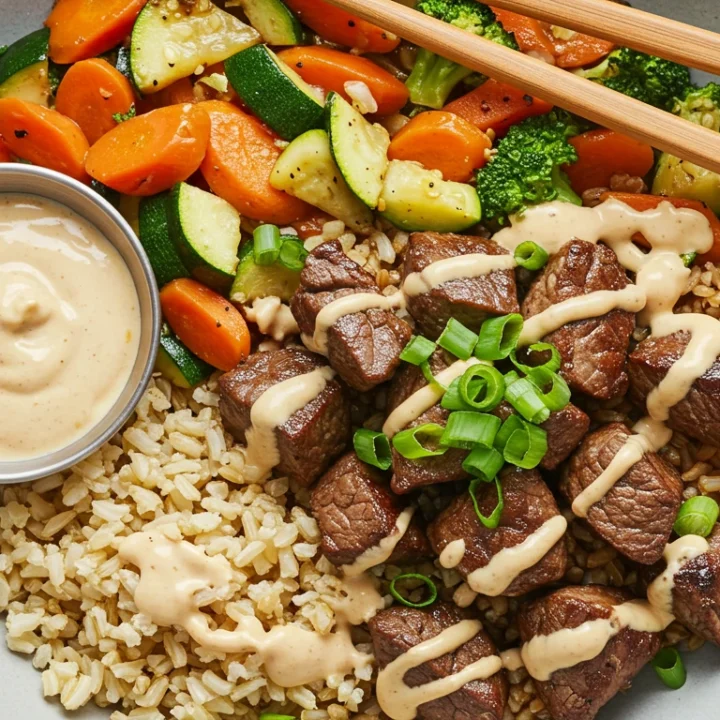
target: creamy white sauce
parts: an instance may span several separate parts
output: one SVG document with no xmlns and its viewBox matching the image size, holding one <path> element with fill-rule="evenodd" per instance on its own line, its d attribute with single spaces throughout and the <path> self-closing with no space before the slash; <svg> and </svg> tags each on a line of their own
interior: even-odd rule
<svg viewBox="0 0 720 720">
<path fill-rule="evenodd" d="M 290 308 L 274 295 L 263 298 L 257 298 L 253 301 L 252 306 L 244 308 L 245 315 L 248 320 L 257 324 L 260 332 L 271 337 L 278 342 L 284 341 L 288 336 L 299 334 L 299 328 Z"/>
<path fill-rule="evenodd" d="M 466 548 L 464 539 L 460 538 L 449 542 L 441 552 L 439 556 L 439 561 L 441 566 L 447 569 L 451 569 L 460 564 L 464 556 Z"/>
<path fill-rule="evenodd" d="M 18 461 L 35 457 L 63 448 L 84 435 L 105 416 L 124 389 L 137 357 L 141 323 L 137 292 L 129 270 L 113 245 L 91 224 L 72 211 L 49 200 L 30 195 L 0 194 L 0 461 Z"/>
</svg>

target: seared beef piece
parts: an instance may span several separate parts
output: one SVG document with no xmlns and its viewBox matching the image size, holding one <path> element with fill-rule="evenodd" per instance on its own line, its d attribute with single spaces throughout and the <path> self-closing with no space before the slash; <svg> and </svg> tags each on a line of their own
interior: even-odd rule
<svg viewBox="0 0 720 720">
<path fill-rule="evenodd" d="M 351 438 L 349 404 L 341 385 L 336 380 L 330 380 L 319 396 L 295 413 L 275 431 L 280 460 L 275 469 L 278 474 L 286 475 L 303 486 L 310 486 L 344 449 Z M 251 426 L 251 408 L 264 392 L 276 384 L 313 371 L 326 365 L 325 359 L 304 349 L 288 349 L 254 353 L 243 363 L 220 378 L 220 411 L 226 428 L 239 442 L 245 442 L 245 433 Z"/>
<path fill-rule="evenodd" d="M 322 549 L 325 556 L 336 566 L 350 564 L 365 551 L 378 545 L 380 541 L 392 534 L 395 529 L 397 519 L 405 506 L 390 490 L 387 480 L 382 472 L 361 461 L 353 451 L 343 456 L 321 479 L 312 492 L 311 501 L 312 512 L 319 525 L 322 536 Z M 430 548 L 426 537 L 417 522 L 417 512 L 389 560 L 394 562 L 414 561 L 430 555 Z"/>
<path fill-rule="evenodd" d="M 498 270 L 486 275 L 449 281 L 430 291 L 407 299 L 407 307 L 422 334 L 435 340 L 442 332 L 448 320 L 453 317 L 477 333 L 487 316 L 496 316 L 519 312 L 515 278 L 513 270 Z M 407 247 L 402 272 L 402 280 L 412 273 L 418 273 L 436 261 L 461 255 L 474 254 L 499 255 L 508 253 L 493 241 L 479 237 L 429 232 L 412 233 Z"/>
<path fill-rule="evenodd" d="M 555 671 L 547 681 L 535 681 L 536 688 L 547 709 L 554 720 L 593 720 L 600 709 L 621 690 L 625 689 L 638 672 L 659 650 L 661 643 L 660 633 L 639 632 L 624 627 L 618 634 L 611 638 L 601 653 L 593 659 L 568 668 Z M 573 629 L 586 622 L 610 617 L 613 607 L 632 599 L 631 594 L 622 589 L 589 585 L 566 587 L 522 607 L 518 617 L 521 640 L 525 643 L 539 635 L 549 635 L 564 628 Z"/>
<path fill-rule="evenodd" d="M 632 560 L 649 565 L 660 559 L 671 532 L 682 498 L 683 483 L 676 470 L 656 453 L 649 452 L 631 468 L 600 501 L 589 509 L 587 521 L 603 539 Z M 571 502 L 601 474 L 624 445 L 631 432 L 623 423 L 610 423 L 588 435 L 573 456 L 560 485 L 560 490 Z"/>
<path fill-rule="evenodd" d="M 601 399 L 611 399 L 624 394 L 627 389 L 626 357 L 630 337 L 635 327 L 634 314 L 621 310 L 614 310 L 603 316 L 571 323 L 542 338 L 556 346 L 562 357 L 561 373 L 573 390 Z M 549 261 L 541 274 L 532 284 L 522 304 L 522 314 L 526 319 L 536 315 L 553 305 L 574 297 L 602 290 L 620 290 L 628 285 L 627 277 L 614 252 L 604 245 L 596 245 L 580 240 L 574 240 L 565 244 Z"/>
<path fill-rule="evenodd" d="M 709 370 L 693 383 L 689 392 L 683 399 L 669 410 L 668 426 L 702 442 L 716 446 L 720 446 L 720 370 L 720 361 L 716 360 Z M 688 332 L 679 332 L 663 337 L 651 337 L 641 342 L 628 358 L 628 370 L 630 378 L 630 393 L 632 401 L 643 407 L 650 392 L 660 383 L 674 363 L 678 361 L 686 349 L 690 339 Z"/>
<path fill-rule="evenodd" d="M 328 329 L 328 359 L 331 365 L 350 386 L 360 391 L 367 391 L 390 378 L 400 363 L 399 356 L 412 334 L 409 325 L 390 310 L 374 308 L 342 317 Z M 291 309 L 302 333 L 312 336 L 315 329 L 315 319 L 322 308 L 341 297 L 356 293 L 381 293 L 373 277 L 345 254 L 339 241 L 331 241 L 318 246 L 309 255 L 301 275 L 301 283 L 291 302 Z"/>
<path fill-rule="evenodd" d="M 540 464 L 540 467 L 546 470 L 553 470 L 570 455 L 580 442 L 589 428 L 590 419 L 586 413 L 570 402 L 566 407 L 559 411 L 552 412 L 549 418 L 539 426 L 547 432 L 548 449 Z M 491 412 L 504 420 L 514 414 L 514 410 L 510 404 L 504 401 Z"/>
<path fill-rule="evenodd" d="M 397 605 L 381 611 L 368 623 L 373 644 L 375 657 L 381 670 L 395 659 L 415 646 L 437 636 L 444 630 L 471 616 L 454 605 L 440 602 L 425 610 L 416 609 Z M 417 720 L 502 720 L 508 695 L 508 683 L 503 670 L 484 680 L 473 680 L 458 690 L 446 696 L 418 706 Z M 484 657 L 496 654 L 495 646 L 484 630 L 480 630 L 475 636 L 454 651 L 410 669 L 404 676 L 404 683 L 410 687 L 422 685 L 452 675 Z"/>
<path fill-rule="evenodd" d="M 538 472 L 513 469 L 502 476 L 502 486 L 504 505 L 499 526 L 495 529 L 487 529 L 478 519 L 469 493 L 460 494 L 433 522 L 427 531 L 434 551 L 439 555 L 452 540 L 463 539 L 465 544 L 465 554 L 456 569 L 464 577 L 480 567 L 484 567 L 501 550 L 518 545 L 524 541 L 545 522 L 559 513 L 554 497 Z M 544 585 L 562 578 L 566 570 L 567 552 L 564 540 L 560 539 L 537 564 L 518 575 L 501 595 L 512 597 L 522 595 Z M 479 485 L 476 496 L 482 513 L 486 517 L 491 514 L 497 503 L 497 491 L 494 483 Z"/>
</svg>

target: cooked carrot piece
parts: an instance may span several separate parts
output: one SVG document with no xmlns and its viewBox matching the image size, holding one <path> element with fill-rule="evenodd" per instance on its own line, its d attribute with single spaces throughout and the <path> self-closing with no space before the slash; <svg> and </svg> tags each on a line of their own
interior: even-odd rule
<svg viewBox="0 0 720 720">
<path fill-rule="evenodd" d="M 143 114 L 162 107 L 180 104 L 193 104 L 198 102 L 198 98 L 194 95 L 194 87 L 190 78 L 182 78 L 156 93 L 144 96 L 136 103 L 138 114 Z"/>
<path fill-rule="evenodd" d="M 72 120 L 54 110 L 15 98 L 2 98 L 0 102 L 0 138 L 11 153 L 17 157 L 39 166 L 55 170 L 81 181 L 87 181 L 84 164 L 89 145 L 87 140 L 79 126 Z"/>
<path fill-rule="evenodd" d="M 247 114 L 228 102 L 214 100 L 200 103 L 194 107 L 203 108 L 210 117 L 211 129 L 207 153 L 201 166 L 201 170 L 212 191 L 229 202 L 243 215 L 254 219 L 277 224 L 288 224 L 303 218 L 309 214 L 311 208 L 303 202 L 270 186 L 270 176 L 281 150 L 276 144 L 276 138 L 255 118 Z"/>
<path fill-rule="evenodd" d="M 323 226 L 328 222 L 334 220 L 331 216 L 316 209 L 314 213 L 305 219 L 291 223 L 298 235 L 300 239 L 305 240 L 312 236 L 322 235 Z"/>
<path fill-rule="evenodd" d="M 178 337 L 193 353 L 214 367 L 224 371 L 229 371 L 248 356 L 250 349 L 250 335 L 245 321 L 240 312 L 225 298 L 195 280 L 183 278 L 173 280 L 162 289 L 160 295 L 161 305 L 165 319 Z"/>
<path fill-rule="evenodd" d="M 520 49 L 524 53 L 531 53 L 546 60 L 552 61 L 555 56 L 555 49 L 552 36 L 541 21 L 507 10 L 502 9 L 494 6 L 490 6 L 496 17 L 506 31 L 513 33 Z"/>
<path fill-rule="evenodd" d="M 398 112 L 407 102 L 409 93 L 405 85 L 390 73 L 366 58 L 323 46 L 298 46 L 281 51 L 279 55 L 283 61 L 292 67 L 306 82 L 340 94 L 347 100 L 351 99 L 345 88 L 345 83 L 351 81 L 360 81 L 366 83 L 378 106 L 377 115 L 381 116 Z"/>
<path fill-rule="evenodd" d="M 504 136 L 511 126 L 529 117 L 549 113 L 553 106 L 545 101 L 531 96 L 524 91 L 513 86 L 489 79 L 479 87 L 445 106 L 444 110 L 454 113 L 483 131 L 493 130 L 497 136 Z"/>
<path fill-rule="evenodd" d="M 8 149 L 4 142 L 0 141 L 0 162 L 11 162 L 12 158 Z"/>
<path fill-rule="evenodd" d="M 391 160 L 407 160 L 419 162 L 427 168 L 440 170 L 446 180 L 465 182 L 471 179 L 473 170 L 486 165 L 485 151 L 491 149 L 492 143 L 485 133 L 458 116 L 446 111 L 428 111 L 419 114 L 412 119 L 394 136 L 390 145 L 388 155 Z"/>
<path fill-rule="evenodd" d="M 396 36 L 373 24 L 359 18 L 322 0 L 286 0 L 286 4 L 298 15 L 301 21 L 324 39 L 335 43 L 367 52 L 386 53 L 393 51 L 400 44 L 400 39 Z"/>
<path fill-rule="evenodd" d="M 91 145 L 117 125 L 116 115 L 124 115 L 132 110 L 135 100 L 134 92 L 129 80 L 105 60 L 98 57 L 78 62 L 70 67 L 59 86 L 56 95 L 56 110 L 75 121 L 83 131 Z"/>
<path fill-rule="evenodd" d="M 578 195 L 591 188 L 608 187 L 612 176 L 618 173 L 624 173 L 634 176 L 644 177 L 654 166 L 654 155 L 652 147 L 620 133 L 606 129 L 596 129 L 571 138 L 569 142 L 576 148 L 578 155 L 578 162 L 564 167 L 573 189 Z"/>
<path fill-rule="evenodd" d="M 574 33 L 571 37 L 565 40 L 557 38 L 555 43 L 556 63 L 561 68 L 575 68 L 595 64 L 611 52 L 615 47 L 614 43 L 580 33 Z"/>
<path fill-rule="evenodd" d="M 198 169 L 207 149 L 210 130 L 210 120 L 206 112 L 197 105 L 184 104 L 166 107 L 122 122 L 93 145 L 87 157 L 86 170 L 92 177 L 119 192 L 130 195 L 149 196 L 168 189 L 178 182 L 185 180 Z"/>
</svg>

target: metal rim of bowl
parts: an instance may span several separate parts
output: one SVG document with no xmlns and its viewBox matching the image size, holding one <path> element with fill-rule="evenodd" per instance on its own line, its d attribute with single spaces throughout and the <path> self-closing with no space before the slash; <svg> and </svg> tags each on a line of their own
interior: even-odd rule
<svg viewBox="0 0 720 720">
<path fill-rule="evenodd" d="M 148 386 L 153 372 L 160 339 L 161 315 L 158 286 L 147 254 L 132 228 L 120 213 L 106 200 L 87 185 L 55 171 L 35 166 L 18 163 L 0 163 L 0 194 L 19 194 L 34 195 L 66 206 L 98 229 L 116 249 L 131 273 L 137 293 L 140 310 L 140 342 L 136 359 L 125 389 L 104 416 L 82 436 L 63 448 L 25 460 L 0 462 L 0 485 L 28 482 L 60 472 L 80 462 L 99 449 L 117 433 L 131 416 Z M 138 371 L 139 364 L 142 369 L 132 393 L 121 403 Z M 7 176 L 20 180 L 20 189 L 13 187 L 11 179 L 9 188 L 2 187 Z M 110 233 L 98 226 L 97 218 L 106 218 Z M 85 205 L 85 212 L 67 201 L 76 201 L 79 206 Z M 143 301 L 149 311 L 149 317 L 143 315 Z M 92 210 L 98 215 L 96 219 L 87 216 Z M 121 235 L 124 239 L 119 248 L 117 240 Z M 93 437 L 98 428 L 105 428 Z M 29 181 L 33 187 L 26 187 Z"/>
</svg>

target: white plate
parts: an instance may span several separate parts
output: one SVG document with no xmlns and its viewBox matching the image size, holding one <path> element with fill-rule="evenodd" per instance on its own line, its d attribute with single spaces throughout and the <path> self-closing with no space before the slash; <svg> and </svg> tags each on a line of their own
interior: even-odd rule
<svg viewBox="0 0 720 720">
<path fill-rule="evenodd" d="M 716 692 L 720 687 L 720 650 L 713 647 L 707 647 L 702 650 L 685 656 L 688 673 L 687 685 L 680 691 L 670 691 L 664 688 L 651 668 L 647 667 L 635 681 L 631 692 L 617 697 L 600 713 L 598 720 L 703 720 L 720 717 Z M 84 720 L 106 720 L 108 712 L 92 707 L 77 713 L 64 713 L 58 703 L 44 701 L 41 694 L 40 675 L 26 658 L 10 653 L 4 645 L 4 625 L 0 631 L 0 720 L 57 720 L 62 717 L 72 717 Z M 0 0 L 0 45 L 6 44 L 39 27 L 52 4 L 49 0 Z M 720 2 L 716 0 L 632 0 L 634 6 L 650 10 L 720 32 Z"/>
</svg>

